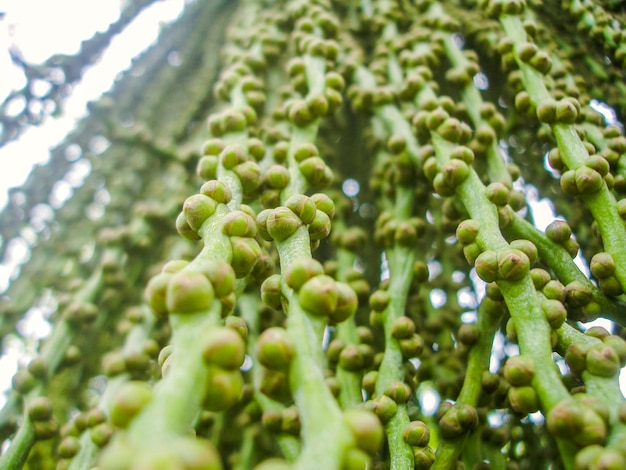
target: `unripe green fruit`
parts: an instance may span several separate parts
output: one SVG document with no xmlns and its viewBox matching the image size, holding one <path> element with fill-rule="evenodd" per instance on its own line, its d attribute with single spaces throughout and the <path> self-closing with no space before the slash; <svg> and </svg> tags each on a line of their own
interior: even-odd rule
<svg viewBox="0 0 626 470">
<path fill-rule="evenodd" d="M 336 309 L 339 297 L 339 292 L 335 280 L 324 274 L 313 277 L 304 283 L 298 292 L 300 305 L 308 312 L 315 316 L 328 316 Z"/>
<path fill-rule="evenodd" d="M 147 285 L 144 298 L 145 297 L 152 311 L 156 316 L 161 317 L 167 315 L 168 311 L 166 300 L 167 289 L 170 281 L 173 275 L 170 273 L 164 272 L 166 273 L 160 273 L 150 279 Z"/>
<path fill-rule="evenodd" d="M 392 328 L 392 336 L 396 339 L 406 339 L 412 337 L 415 332 L 415 324 L 412 319 L 405 316 L 402 316 L 394 321 Z M 388 291 L 380 291 L 385 293 Z"/>
<path fill-rule="evenodd" d="M 44 421 L 34 421 L 33 425 L 35 437 L 38 440 L 46 440 L 51 439 L 57 436 L 58 432 L 58 425 L 55 421 L 51 420 Z"/>
<path fill-rule="evenodd" d="M 222 182 L 218 180 L 213 179 L 208 181 L 202 185 L 200 191 L 201 193 L 219 203 L 227 204 L 231 201 L 232 197 L 232 193 L 229 187 Z"/>
<path fill-rule="evenodd" d="M 292 211 L 286 207 L 278 207 L 268 214 L 265 223 L 268 234 L 276 241 L 280 242 L 285 240 L 295 233 L 300 226 L 302 226 L 302 222 L 298 216 Z"/>
<path fill-rule="evenodd" d="M 310 185 L 314 188 L 323 188 L 329 185 L 333 180 L 333 175 L 332 171 L 320 157 L 310 157 L 299 164 L 300 171 Z"/>
<path fill-rule="evenodd" d="M 37 357 L 30 361 L 27 367 L 28 371 L 36 378 L 40 380 L 44 380 L 48 375 L 49 368 L 46 360 L 42 357 Z"/>
<path fill-rule="evenodd" d="M 423 447 L 427 446 L 430 439 L 430 431 L 428 427 L 424 422 L 420 421 L 411 421 L 406 427 L 403 433 L 403 438 L 405 442 L 411 446 L 418 447 Z"/>
<path fill-rule="evenodd" d="M 235 405 L 241 398 L 243 387 L 243 379 L 239 370 L 226 370 L 221 368 L 216 365 L 212 365 L 207 368 L 209 372 L 207 378 L 204 401 L 205 408 L 211 411 L 223 411 L 228 409 Z"/>
<path fill-rule="evenodd" d="M 591 347 L 588 351 L 586 357 L 586 367 L 589 373 L 602 377 L 613 377 L 619 373 L 620 367 L 620 361 L 618 355 L 612 347 L 604 344 L 599 344 Z"/>
<path fill-rule="evenodd" d="M 485 193 L 490 202 L 499 206 L 503 206 L 509 203 L 510 195 L 510 191 L 508 187 L 502 183 L 498 182 L 495 182 L 488 185 L 485 189 Z"/>
<path fill-rule="evenodd" d="M 28 415 L 32 421 L 45 421 L 49 420 L 52 416 L 52 406 L 50 400 L 46 397 L 37 397 L 29 402 L 28 407 Z"/>
<path fill-rule="evenodd" d="M 130 381 L 123 384 L 119 389 L 113 400 L 110 414 L 110 418 L 113 425 L 122 428 L 126 428 L 137 414 L 152 400 L 153 393 L 149 386 L 144 382 Z"/>
<path fill-rule="evenodd" d="M 511 387 L 508 391 L 508 398 L 512 409 L 516 412 L 525 415 L 539 411 L 539 401 L 536 391 L 530 386 L 522 386 L 520 387 Z"/>
<path fill-rule="evenodd" d="M 295 348 L 295 343 L 285 328 L 275 327 L 270 327 L 262 332 L 257 343 L 257 355 L 260 362 L 263 366 L 273 370 L 283 370 L 287 369 L 296 353 Z"/>
<path fill-rule="evenodd" d="M 325 238 L 330 234 L 331 228 L 331 224 L 330 217 L 326 213 L 321 210 L 316 210 L 315 216 L 313 220 L 310 224 L 308 228 L 309 236 L 312 241 L 321 240 Z"/>
<path fill-rule="evenodd" d="M 474 345 L 479 340 L 480 336 L 480 331 L 479 327 L 475 324 L 464 323 L 459 327 L 458 336 L 459 341 L 464 344 L 468 346 Z"/>
<path fill-rule="evenodd" d="M 463 254 L 466 260 L 470 265 L 474 265 L 478 257 L 482 252 L 482 251 L 478 244 L 472 242 L 472 243 L 468 244 L 463 247 Z"/>
<path fill-rule="evenodd" d="M 303 224 L 307 225 L 312 223 L 314 221 L 317 210 L 315 204 L 308 196 L 298 194 L 292 196 L 283 204 L 290 209 L 295 214 L 299 217 Z"/>
<path fill-rule="evenodd" d="M 548 98 L 543 100 L 538 104 L 536 114 L 537 112 L 537 117 L 540 122 L 550 124 L 556 122 L 557 101 L 552 98 Z"/>
<path fill-rule="evenodd" d="M 167 312 L 182 314 L 199 312 L 209 309 L 215 297 L 214 290 L 210 282 L 205 275 L 199 272 L 189 271 L 180 271 L 172 276 L 167 286 L 166 297 L 166 302 Z"/>
<path fill-rule="evenodd" d="M 578 401 L 583 404 L 587 407 L 592 409 L 607 425 L 610 423 L 611 413 L 610 405 L 604 400 L 595 396 L 585 393 L 577 393 L 572 396 Z"/>
<path fill-rule="evenodd" d="M 587 352 L 591 346 L 587 344 L 586 345 L 573 343 L 567 350 L 565 356 L 566 361 L 572 372 L 579 375 L 585 370 L 586 366 L 586 356 Z"/>
<path fill-rule="evenodd" d="M 304 127 L 310 124 L 315 118 L 313 114 L 304 100 L 298 100 L 300 101 L 295 101 L 289 106 L 288 113 L 288 117 L 290 122 L 298 127 Z"/>
<path fill-rule="evenodd" d="M 586 407 L 581 403 L 572 398 L 560 402 L 547 414 L 546 421 L 548 429 L 554 436 L 572 439 L 578 446 L 587 446 L 597 444 L 603 444 L 606 437 L 606 426 L 603 420 L 590 408 Z"/>
<path fill-rule="evenodd" d="M 548 299 L 557 300 L 560 302 L 564 302 L 566 298 L 566 289 L 564 285 L 560 282 L 555 280 L 549 280 L 543 287 L 541 290 L 542 292 Z"/>
<path fill-rule="evenodd" d="M 414 358 L 420 355 L 423 350 L 424 346 L 424 341 L 422 337 L 415 333 L 408 338 L 398 340 L 399 345 L 404 359 L 409 359 Z"/>
<path fill-rule="evenodd" d="M 391 297 L 388 291 L 384 289 L 379 289 L 370 296 L 369 303 L 370 308 L 371 308 L 377 312 L 381 312 L 385 310 L 391 300 Z"/>
<path fill-rule="evenodd" d="M 469 244 L 475 241 L 479 231 L 479 224 L 476 220 L 472 219 L 466 219 L 459 224 L 456 231 L 456 236 L 459 241 L 465 245 Z"/>
<path fill-rule="evenodd" d="M 305 257 L 297 260 L 287 267 L 284 274 L 287 285 L 297 292 L 299 291 L 305 282 L 318 275 L 324 274 L 324 268 L 320 262 L 312 258 Z"/>
<path fill-rule="evenodd" d="M 201 157 L 197 164 L 196 172 L 199 177 L 204 180 L 214 180 L 217 176 L 217 170 L 219 166 L 219 158 L 214 155 L 208 155 Z"/>
<path fill-rule="evenodd" d="M 569 226 L 566 221 L 559 220 L 555 220 L 547 226 L 545 232 L 548 237 L 552 240 L 556 242 L 564 242 L 570 238 L 572 234 L 571 228 Z"/>
<path fill-rule="evenodd" d="M 264 142 L 257 138 L 250 138 L 247 142 L 248 153 L 257 161 L 261 160 L 265 157 L 266 153 L 266 148 Z"/>
<path fill-rule="evenodd" d="M 339 365 L 342 369 L 354 372 L 360 371 L 367 366 L 366 359 L 362 353 L 358 345 L 352 344 L 346 344 L 341 350 L 339 354 Z"/>
<path fill-rule="evenodd" d="M 270 188 L 277 189 L 282 189 L 286 187 L 289 183 L 290 179 L 290 175 L 288 169 L 282 165 L 275 164 L 268 168 L 265 173 L 264 178 Z"/>
<path fill-rule="evenodd" d="M 613 275 L 615 271 L 616 266 L 612 256 L 610 253 L 603 252 L 597 253 L 592 257 L 590 264 L 590 269 L 592 273 L 596 278 L 601 279 L 607 278 Z"/>
<path fill-rule="evenodd" d="M 357 295 L 350 285 L 342 282 L 336 282 L 336 286 L 338 291 L 338 300 L 336 308 L 329 315 L 329 319 L 332 323 L 336 324 L 346 320 L 354 315 L 358 307 L 358 299 Z"/>
<path fill-rule="evenodd" d="M 556 110 L 556 120 L 561 123 L 570 124 L 575 123 L 578 117 L 578 110 L 574 103 L 566 99 L 557 101 Z"/>
<path fill-rule="evenodd" d="M 236 174 L 240 181 L 242 189 L 244 195 L 252 195 L 260 186 L 262 181 L 261 176 L 261 171 L 259 165 L 253 161 L 247 161 L 240 164 L 233 168 L 233 172 Z"/>
<path fill-rule="evenodd" d="M 402 404 L 409 400 L 412 394 L 412 392 L 409 386 L 403 382 L 399 381 L 394 381 L 385 389 L 384 394 L 394 400 L 398 404 Z"/>
<path fill-rule="evenodd" d="M 237 332 L 229 328 L 223 327 L 216 327 L 201 339 L 203 345 L 202 350 L 203 359 L 208 364 L 213 364 L 228 370 L 236 370 L 240 368 L 243 363 L 245 356 L 245 345 L 243 340 Z"/>
<path fill-rule="evenodd" d="M 558 300 L 545 299 L 541 301 L 541 307 L 545 315 L 548 322 L 553 329 L 557 329 L 561 327 L 565 321 L 567 317 L 567 311 L 564 305 Z"/>
<path fill-rule="evenodd" d="M 261 254 L 261 249 L 257 241 L 253 238 L 232 236 L 230 239 L 233 252 L 231 264 L 237 278 L 241 278 L 246 276 L 251 273 L 258 261 Z"/>
<path fill-rule="evenodd" d="M 533 282 L 535 289 L 539 291 L 543 289 L 544 287 L 551 279 L 550 273 L 543 269 L 539 268 L 534 268 L 530 270 L 531 278 Z"/>
<path fill-rule="evenodd" d="M 573 281 L 566 285 L 566 301 L 569 306 L 578 307 L 586 305 L 591 301 L 592 297 L 592 292 L 590 288 L 586 285 L 579 281 Z"/>
<path fill-rule="evenodd" d="M 222 232 L 229 237 L 237 236 L 235 237 L 255 237 L 257 233 L 257 228 L 256 221 L 251 216 L 244 212 L 239 210 L 235 210 L 227 214 L 223 218 Z"/>
<path fill-rule="evenodd" d="M 81 447 L 78 438 L 73 436 L 67 436 L 61 441 L 57 449 L 59 457 L 66 459 L 70 459 L 74 457 L 79 452 Z"/>
<path fill-rule="evenodd" d="M 475 266 L 477 275 L 485 282 L 494 282 L 498 277 L 498 254 L 491 250 L 485 250 L 475 259 Z"/>
<path fill-rule="evenodd" d="M 204 143 L 202 149 L 204 155 L 219 155 L 225 147 L 225 142 L 221 139 L 210 139 Z"/>
<path fill-rule="evenodd" d="M 91 439 L 93 443 L 99 447 L 103 447 L 107 445 L 110 441 L 114 433 L 114 430 L 110 424 L 106 422 L 94 426 L 91 430 Z"/>
<path fill-rule="evenodd" d="M 373 402 L 374 411 L 382 423 L 386 423 L 396 414 L 398 407 L 397 403 L 393 399 L 386 395 L 382 395 L 375 400 Z"/>
<path fill-rule="evenodd" d="M 201 263 L 197 269 L 206 275 L 214 290 L 215 297 L 220 298 L 228 295 L 234 291 L 236 278 L 235 272 L 230 264 L 222 261 L 214 260 L 208 260 Z"/>
<path fill-rule="evenodd" d="M 464 404 L 456 404 L 449 407 L 443 414 L 439 422 L 439 427 L 441 435 L 446 439 L 454 439 L 462 436 L 475 428 L 478 423 L 478 415 L 476 410 L 474 407 Z"/>
<path fill-rule="evenodd" d="M 318 211 L 323 211 L 331 220 L 334 216 L 335 212 L 335 205 L 332 199 L 327 195 L 323 193 L 314 193 L 310 198 L 314 203 Z"/>
<path fill-rule="evenodd" d="M 187 221 L 187 222 L 192 229 L 197 232 L 208 218 L 214 214 L 217 206 L 217 202 L 204 194 L 196 194 L 188 197 L 183 206 L 183 212 Z"/>
<path fill-rule="evenodd" d="M 164 273 L 169 273 L 173 274 L 180 271 L 187 266 L 189 262 L 185 260 L 172 260 L 163 265 L 161 272 Z M 137 320 L 141 322 L 141 319 Z"/>
<path fill-rule="evenodd" d="M 376 415 L 368 411 L 356 408 L 344 411 L 343 416 L 344 421 L 354 435 L 357 446 L 368 454 L 373 455 L 378 451 L 382 444 L 384 435 L 383 427 Z"/>
<path fill-rule="evenodd" d="M 185 238 L 192 241 L 196 240 L 200 240 L 201 238 L 197 233 L 189 224 L 186 217 L 185 213 L 181 212 L 177 217 L 176 222 L 176 228 L 179 234 Z"/>
<path fill-rule="evenodd" d="M 528 256 L 523 252 L 514 248 L 510 248 L 497 251 L 498 270 L 497 273 L 497 278 L 511 281 L 520 280 L 529 273 L 530 267 L 530 261 Z"/>
<path fill-rule="evenodd" d="M 281 303 L 282 299 L 281 282 L 281 276 L 278 274 L 274 274 L 266 279 L 261 286 L 261 297 L 263 302 L 269 307 L 278 310 L 280 310 L 282 306 Z"/>
<path fill-rule="evenodd" d="M 428 470 L 433 464 L 435 460 L 435 454 L 432 448 L 428 447 L 414 449 L 414 466 L 415 470 Z"/>
<path fill-rule="evenodd" d="M 504 377 L 512 386 L 519 387 L 526 385 L 530 385 L 535 375 L 535 363 L 529 356 L 523 355 L 509 357 L 504 365 Z"/>
<path fill-rule="evenodd" d="M 247 150 L 242 145 L 236 144 L 233 145 L 229 145 L 223 149 L 219 157 L 222 165 L 225 169 L 232 170 L 236 166 L 248 160 Z"/>
<path fill-rule="evenodd" d="M 524 42 L 518 46 L 516 51 L 520 60 L 524 62 L 528 62 L 539 50 L 536 44 L 528 42 Z"/>
<path fill-rule="evenodd" d="M 363 389 L 367 392 L 368 396 L 372 396 L 375 392 L 376 382 L 378 378 L 379 372 L 374 370 L 375 371 L 369 371 L 364 374 L 362 380 L 362 385 Z"/>
<path fill-rule="evenodd" d="M 619 336 L 615 335 L 610 335 L 603 338 L 602 340 L 604 344 L 611 347 L 616 353 L 619 358 L 621 368 L 626 362 L 626 340 Z"/>
<path fill-rule="evenodd" d="M 286 373 L 282 371 L 275 371 L 270 369 L 262 368 L 261 383 L 259 388 L 262 393 L 275 400 L 281 402 L 286 402 L 292 400 L 291 393 L 289 386 L 289 381 Z"/>
</svg>

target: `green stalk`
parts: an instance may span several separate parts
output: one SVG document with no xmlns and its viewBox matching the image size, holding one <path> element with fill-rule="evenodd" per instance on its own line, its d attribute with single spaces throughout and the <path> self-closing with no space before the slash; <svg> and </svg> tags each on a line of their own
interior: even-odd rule
<svg viewBox="0 0 626 470">
<path fill-rule="evenodd" d="M 390 283 L 388 290 L 391 297 L 390 302 L 384 313 L 385 349 L 376 384 L 375 392 L 377 396 L 383 395 L 388 386 L 395 381 L 404 381 L 404 359 L 398 342 L 391 334 L 395 320 L 404 316 L 406 300 L 413 276 L 413 268 L 416 258 L 415 250 L 406 247 L 396 246 L 387 252 L 389 257 Z M 407 409 L 405 404 L 398 404 L 397 413 L 385 424 L 389 449 L 391 470 L 396 470 L 412 468 L 414 464 L 413 450 L 403 439 L 403 433 L 410 421 Z"/>
<path fill-rule="evenodd" d="M 462 388 L 457 399 L 456 404 L 465 404 L 476 407 L 482 391 L 482 373 L 489 370 L 489 363 L 492 352 L 493 340 L 496 332 L 499 328 L 500 322 L 500 315 L 494 317 L 492 313 L 487 311 L 489 307 L 483 302 L 478 309 L 478 319 L 477 323 L 480 333 L 478 342 L 472 346 L 468 359 L 468 363 Z M 436 458 L 431 470 L 454 469 L 460 454 L 464 448 L 469 432 L 463 436 L 453 440 L 443 440 L 437 449 Z"/>
<path fill-rule="evenodd" d="M 598 225 L 605 251 L 613 255 L 616 265 L 615 276 L 619 281 L 623 288 L 626 289 L 626 251 L 622 249 L 626 244 L 626 228 L 617 211 L 615 199 L 603 180 L 601 189 L 595 193 L 582 195 L 581 198 L 590 210 Z M 564 163 L 571 169 L 576 169 L 583 165 L 588 157 L 588 153 L 572 125 L 557 122 L 550 126 L 554 135 Z M 516 49 L 515 58 L 522 73 L 522 81 L 533 102 L 537 104 L 550 97 L 542 74 L 534 68 L 520 60 Z M 500 15 L 500 22 L 507 36 L 518 45 L 524 43 L 527 39 L 526 32 L 519 17 L 510 15 Z"/>
<path fill-rule="evenodd" d="M 310 317 L 300 306 L 298 296 L 283 280 L 282 290 L 289 304 L 287 330 L 295 340 L 296 353 L 289 370 L 289 379 L 293 396 L 301 418 L 303 446 L 301 455 L 294 465 L 296 469 L 340 469 L 345 451 L 354 444 L 354 439 L 350 431 L 342 421 L 342 412 L 325 382 L 321 367 L 324 359 L 319 338 L 319 329 L 321 321 Z M 276 243 L 281 262 L 281 268 L 284 272 L 296 261 L 304 257 L 310 257 L 310 242 L 307 227 L 302 226 L 288 239 Z"/>
</svg>

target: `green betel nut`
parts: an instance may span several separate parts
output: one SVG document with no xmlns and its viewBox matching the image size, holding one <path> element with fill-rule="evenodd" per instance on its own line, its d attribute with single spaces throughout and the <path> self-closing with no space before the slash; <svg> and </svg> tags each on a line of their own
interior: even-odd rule
<svg viewBox="0 0 626 470">
<path fill-rule="evenodd" d="M 180 212 L 176 220 L 176 228 L 179 234 L 185 238 L 192 241 L 200 240 L 201 238 L 196 231 L 192 229 L 187 220 L 186 216 L 184 212 Z"/>
<path fill-rule="evenodd" d="M 423 447 L 427 446 L 430 439 L 430 431 L 428 427 L 424 422 L 420 421 L 411 421 L 406 427 L 403 432 L 403 438 L 406 443 L 412 446 L 417 447 Z"/>
<path fill-rule="evenodd" d="M 602 344 L 592 346 L 587 352 L 586 357 L 586 367 L 589 373 L 602 377 L 613 377 L 619 373 L 620 367 L 620 362 L 619 357 L 613 348 L 608 345 Z"/>
<path fill-rule="evenodd" d="M 290 197 L 284 204 L 288 208 L 301 219 L 302 223 L 306 225 L 310 224 L 314 221 L 316 213 L 316 207 L 314 202 L 306 195 L 297 194 Z"/>
<path fill-rule="evenodd" d="M 203 311 L 209 309 L 215 297 L 214 290 L 210 282 L 205 275 L 199 272 L 189 271 L 180 271 L 172 276 L 167 286 L 166 297 L 166 304 L 167 310 L 171 313 L 193 313 Z"/>
<path fill-rule="evenodd" d="M 312 241 L 325 239 L 330 233 L 331 229 L 331 222 L 330 218 L 326 213 L 321 210 L 316 210 L 315 216 L 313 220 L 310 224 L 308 228 L 309 236 Z"/>
<path fill-rule="evenodd" d="M 243 379 L 239 370 L 228 370 L 221 368 L 216 365 L 212 365 L 208 367 L 209 371 L 207 378 L 204 401 L 205 408 L 211 411 L 223 411 L 229 409 L 239 401 L 241 397 L 243 386 Z"/>
<path fill-rule="evenodd" d="M 339 291 L 334 279 L 326 275 L 322 274 L 314 277 L 305 282 L 298 293 L 300 304 L 306 311 L 315 316 L 328 316 L 336 309 L 339 297 Z"/>
<path fill-rule="evenodd" d="M 300 226 L 302 226 L 302 222 L 296 214 L 287 207 L 278 207 L 270 213 L 265 221 L 267 232 L 274 240 L 280 242 L 285 240 L 295 233 Z"/>
<path fill-rule="evenodd" d="M 206 275 L 211 283 L 217 298 L 221 298 L 230 294 L 234 291 L 236 279 L 236 274 L 231 265 L 223 261 L 212 260 L 208 260 L 200 263 L 197 269 L 201 272 Z"/>
<path fill-rule="evenodd" d="M 498 278 L 498 254 L 491 250 L 487 250 L 478 255 L 475 261 L 476 274 L 484 281 L 488 283 L 493 282 Z"/>
<path fill-rule="evenodd" d="M 442 436 L 447 439 L 455 439 L 467 433 L 475 428 L 478 423 L 478 414 L 475 408 L 471 406 L 463 404 L 455 404 L 447 409 L 439 421 L 439 427 Z"/>
<path fill-rule="evenodd" d="M 519 387 L 511 387 L 508 392 L 508 398 L 511 408 L 516 412 L 522 415 L 526 415 L 530 413 L 533 413 L 539 410 L 539 402 L 537 394 L 531 386 L 523 386 Z"/>
<path fill-rule="evenodd" d="M 123 384 L 118 391 L 115 397 L 111 408 L 110 417 L 112 424 L 118 427 L 126 428 L 137 414 L 152 400 L 153 394 L 151 389 L 146 383 L 137 381 L 131 381 Z"/>
<path fill-rule="evenodd" d="M 271 308 L 278 310 L 282 308 L 281 304 L 282 300 L 281 275 L 275 274 L 268 277 L 261 285 L 261 298 L 264 304 Z"/>
<path fill-rule="evenodd" d="M 208 218 L 214 214 L 217 206 L 217 202 L 211 198 L 203 194 L 196 194 L 188 197 L 183 206 L 183 212 L 187 222 L 191 228 L 193 230 L 197 232 Z"/>
<path fill-rule="evenodd" d="M 269 369 L 278 371 L 287 369 L 296 353 L 294 341 L 286 330 L 280 327 L 271 327 L 261 332 L 257 345 L 257 355 L 261 364 Z"/>
<path fill-rule="evenodd" d="M 231 264 L 237 278 L 241 278 L 246 276 L 252 272 L 259 259 L 261 253 L 261 249 L 258 243 L 254 238 L 242 237 L 236 237 L 234 236 L 230 238 L 232 249 L 232 257 Z"/>
<path fill-rule="evenodd" d="M 465 245 L 472 243 L 475 241 L 479 231 L 479 224 L 477 220 L 471 219 L 466 219 L 459 224 L 456 231 L 456 236 L 459 241 L 460 242 Z"/>
<path fill-rule="evenodd" d="M 208 197 L 209 197 L 219 203 L 227 204 L 231 201 L 232 197 L 232 191 L 227 185 L 222 182 L 218 180 L 213 179 L 213 180 L 208 181 L 201 186 L 200 192 Z"/>
<path fill-rule="evenodd" d="M 236 210 L 226 214 L 223 218 L 222 232 L 226 235 L 230 237 L 234 236 L 239 237 L 255 237 L 257 233 L 257 227 L 256 222 L 250 215 L 240 210 Z"/>
<path fill-rule="evenodd" d="M 227 370 L 236 370 L 240 368 L 243 363 L 245 355 L 245 344 L 241 336 L 234 329 L 223 327 L 216 327 L 201 339 L 203 346 L 203 359 L 208 364 L 213 364 Z"/>
<path fill-rule="evenodd" d="M 360 409 L 352 409 L 344 412 L 343 419 L 354 435 L 357 446 L 368 454 L 373 455 L 379 450 L 382 444 L 384 436 L 384 431 L 379 419 L 376 415 L 368 411 Z"/>
<path fill-rule="evenodd" d="M 297 260 L 290 265 L 286 270 L 284 274 L 287 285 L 298 292 L 304 284 L 306 282 L 312 278 L 319 275 L 324 274 L 324 268 L 320 262 L 312 258 L 305 257 Z"/>
<path fill-rule="evenodd" d="M 157 316 L 167 316 L 168 310 L 166 299 L 167 288 L 173 274 L 165 272 L 166 273 L 160 273 L 150 279 L 146 288 L 144 296 L 153 313 Z"/>
<path fill-rule="evenodd" d="M 497 258 L 498 265 L 497 274 L 497 278 L 512 281 L 516 281 L 521 279 L 529 273 L 530 269 L 530 261 L 528 256 L 523 252 L 514 248 L 510 248 L 497 251 Z"/>
<path fill-rule="evenodd" d="M 354 315 L 358 307 L 358 299 L 357 295 L 350 285 L 342 282 L 336 282 L 336 286 L 338 291 L 338 301 L 336 307 L 329 316 L 329 320 L 333 323 L 341 323 Z"/>
</svg>

